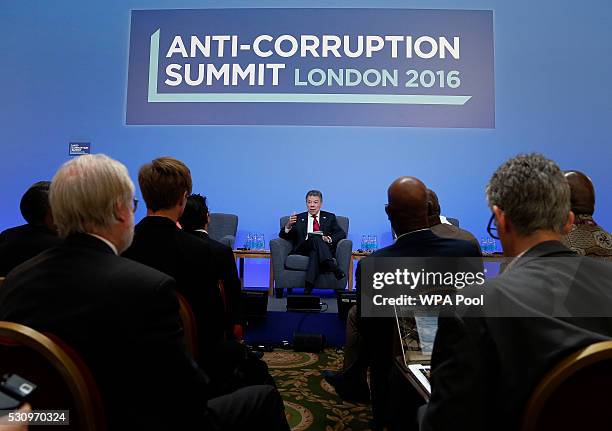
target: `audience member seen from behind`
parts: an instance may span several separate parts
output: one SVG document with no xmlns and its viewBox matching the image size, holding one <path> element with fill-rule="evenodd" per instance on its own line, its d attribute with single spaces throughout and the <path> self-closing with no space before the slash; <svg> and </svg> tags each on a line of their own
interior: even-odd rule
<svg viewBox="0 0 612 431">
<path fill-rule="evenodd" d="M 337 244 L 340 240 L 346 238 L 346 234 L 338 224 L 335 214 L 321 210 L 323 199 L 322 193 L 318 190 L 309 190 L 306 195 L 306 201 L 307 211 L 297 214 L 291 214 L 285 226 L 280 229 L 279 237 L 291 242 L 293 247 L 290 254 L 309 256 L 305 279 L 305 293 L 310 294 L 320 273 L 327 272 L 332 272 L 338 281 L 346 276 L 340 268 L 334 257 Z M 318 231 L 319 235 L 313 234 Z"/>
<path fill-rule="evenodd" d="M 440 218 L 441 210 L 437 195 L 433 190 L 429 189 L 427 190 L 428 210 L 428 221 L 431 231 L 439 237 L 460 239 L 472 242 L 480 252 L 480 247 L 477 239 L 468 231 L 448 223 L 443 223 Z"/>
<path fill-rule="evenodd" d="M 60 236 L 67 238 L 62 245 L 45 251 L 10 273 L 0 291 L 0 319 L 24 324 L 39 331 L 52 333 L 74 348 L 90 369 L 101 392 L 109 429 L 240 429 L 253 428 L 288 430 L 279 394 L 270 386 L 254 386 L 223 397 L 210 398 L 209 377 L 199 369 L 184 350 L 174 280 L 157 270 L 118 256 L 130 245 L 133 235 L 134 187 L 124 165 L 103 155 L 84 155 L 66 162 L 55 175 L 50 190 L 50 201 Z"/>
<path fill-rule="evenodd" d="M 535 387 L 546 373 L 567 355 L 594 342 L 609 340 L 612 335 L 612 268 L 608 262 L 578 256 L 560 242 L 561 237 L 571 229 L 574 217 L 570 209 L 570 188 L 560 169 L 554 162 L 536 154 L 514 157 L 500 166 L 491 178 L 487 187 L 487 197 L 505 255 L 514 258 L 500 276 L 486 281 L 485 308 L 471 311 L 456 318 L 440 319 L 432 357 L 432 394 L 421 424 L 422 430 L 457 429 L 484 430 L 519 430 L 525 405 Z"/>
<path fill-rule="evenodd" d="M 381 428 L 397 421 L 405 422 L 410 412 L 416 412 L 418 401 L 412 398 L 396 400 L 401 405 L 402 413 L 401 418 L 393 418 L 389 408 L 393 402 L 390 391 L 389 376 L 393 367 L 396 321 L 392 318 L 374 318 L 362 317 L 360 313 L 361 294 L 357 306 L 352 307 L 347 318 L 345 355 L 343 371 L 338 373 L 326 371 L 324 376 L 342 398 L 349 400 L 367 398 L 368 386 L 367 381 L 368 367 L 370 371 L 370 390 L 375 424 Z M 479 251 L 473 243 L 457 239 L 437 237 L 429 228 L 428 219 L 427 187 L 418 179 L 413 177 L 399 177 L 388 188 L 388 203 L 385 209 L 393 230 L 398 235 L 394 244 L 379 250 L 359 262 L 356 273 L 356 288 L 360 294 L 362 289 L 361 264 L 369 259 L 392 257 L 480 257 Z"/>
<path fill-rule="evenodd" d="M 213 262 L 213 256 L 210 246 L 200 239 L 180 229 L 177 225 L 192 189 L 192 180 L 189 168 L 179 160 L 169 157 L 161 157 L 141 167 L 138 177 L 141 192 L 147 207 L 147 215 L 136 225 L 133 245 L 122 255 L 163 272 L 175 278 L 178 290 L 187 300 L 195 313 L 198 329 L 199 343 L 203 352 L 224 342 L 224 306 L 218 286 L 217 272 Z"/>
<path fill-rule="evenodd" d="M 0 277 L 5 276 L 15 267 L 45 250 L 61 243 L 61 239 L 57 235 L 49 202 L 49 181 L 42 181 L 34 184 L 27 190 L 21 199 L 20 211 L 27 224 L 5 230 L 0 235 Z"/>
<path fill-rule="evenodd" d="M 214 266 L 218 272 L 217 278 L 222 281 L 223 297 L 225 307 L 226 327 L 226 339 L 240 338 L 241 328 L 240 304 L 241 294 L 241 286 L 232 249 L 226 245 L 212 239 L 208 234 L 209 212 L 206 198 L 198 194 L 188 196 L 184 211 L 179 220 L 183 229 L 206 242 L 209 246 L 213 255 Z"/>
<path fill-rule="evenodd" d="M 152 267 L 173 277 L 176 281 L 176 288 L 186 299 L 192 308 L 196 317 L 199 351 L 198 364 L 211 376 L 214 394 L 223 394 L 235 388 L 255 384 L 274 384 L 263 362 L 252 363 L 244 346 L 225 341 L 226 323 L 225 307 L 219 286 L 220 276 L 213 249 L 209 243 L 198 237 L 178 228 L 177 223 L 183 212 L 192 189 L 192 180 L 189 168 L 179 160 L 169 157 L 161 157 L 141 167 L 138 178 L 142 195 L 147 206 L 147 216 L 137 224 L 133 243 L 124 256 Z"/>
<path fill-rule="evenodd" d="M 574 222 L 569 233 L 562 237 L 563 244 L 577 253 L 583 255 L 598 257 L 602 257 L 612 261 L 612 235 L 606 231 L 594 221 L 593 216 L 595 208 L 595 194 L 593 184 L 589 177 L 578 171 L 565 171 L 565 177 L 569 183 L 571 194 L 571 209 L 575 216 Z"/>
</svg>

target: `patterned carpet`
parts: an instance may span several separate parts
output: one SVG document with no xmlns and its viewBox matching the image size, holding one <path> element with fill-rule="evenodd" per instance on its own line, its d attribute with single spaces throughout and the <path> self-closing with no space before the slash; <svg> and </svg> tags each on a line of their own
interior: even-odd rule
<svg viewBox="0 0 612 431">
<path fill-rule="evenodd" d="M 370 430 L 371 410 L 369 405 L 351 403 L 344 401 L 336 395 L 335 390 L 321 377 L 321 371 L 328 369 L 333 370 L 340 369 L 342 362 L 342 352 L 338 352 L 334 349 L 327 349 L 323 352 L 318 354 L 280 350 L 265 354 L 264 359 L 267 363 L 283 398 L 289 423 L 293 431 L 312 430 L 337 431 Z"/>
</svg>

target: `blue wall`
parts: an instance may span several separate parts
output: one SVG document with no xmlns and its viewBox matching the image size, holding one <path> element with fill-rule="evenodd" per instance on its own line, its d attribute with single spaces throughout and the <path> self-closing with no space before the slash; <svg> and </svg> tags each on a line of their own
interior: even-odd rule
<svg viewBox="0 0 612 431">
<path fill-rule="evenodd" d="M 304 191 L 314 187 L 324 191 L 326 209 L 351 217 L 351 235 L 358 248 L 361 234 L 375 233 L 384 240 L 389 238 L 389 226 L 383 209 L 388 184 L 399 175 L 416 175 L 438 192 L 444 214 L 459 218 L 462 225 L 482 237 L 489 215 L 483 191 L 490 174 L 503 160 L 517 153 L 539 151 L 556 160 L 564 168 L 582 169 L 592 177 L 598 189 L 596 219 L 612 230 L 612 198 L 605 186 L 610 183 L 612 120 L 612 57 L 607 43 L 612 37 L 612 2 L 605 0 L 578 3 L 564 0 L 516 1 L 441 0 L 437 1 L 284 1 L 282 7 L 386 7 L 494 9 L 496 104 L 496 129 L 468 129 L 317 127 L 125 126 L 125 108 L 130 9 L 222 7 L 279 6 L 277 1 L 186 1 L 108 0 L 103 2 L 3 0 L 0 11 L 0 121 L 2 161 L 0 172 L 0 229 L 22 223 L 17 204 L 22 193 L 33 182 L 49 178 L 67 157 L 68 142 L 91 141 L 93 152 L 103 152 L 125 163 L 134 178 L 141 163 L 161 155 L 172 155 L 188 163 L 194 176 L 194 191 L 208 195 L 212 211 L 236 213 L 240 216 L 238 245 L 247 232 L 264 232 L 267 240 L 277 234 L 278 216 L 303 209 Z M 309 154 L 321 154 L 315 164 Z M 144 209 L 138 209 L 137 220 L 144 215 Z"/>
</svg>

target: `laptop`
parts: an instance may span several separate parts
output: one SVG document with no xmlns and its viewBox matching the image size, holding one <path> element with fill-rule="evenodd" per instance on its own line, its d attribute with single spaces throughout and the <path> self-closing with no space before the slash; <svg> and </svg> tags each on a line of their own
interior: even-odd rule
<svg viewBox="0 0 612 431">
<path fill-rule="evenodd" d="M 433 351 L 433 346 L 438 325 L 436 316 L 399 317 L 396 309 L 395 315 L 402 354 L 399 360 L 405 373 L 410 381 L 427 401 L 431 393 L 430 374 L 431 370 L 430 365 L 431 356 Z"/>
</svg>

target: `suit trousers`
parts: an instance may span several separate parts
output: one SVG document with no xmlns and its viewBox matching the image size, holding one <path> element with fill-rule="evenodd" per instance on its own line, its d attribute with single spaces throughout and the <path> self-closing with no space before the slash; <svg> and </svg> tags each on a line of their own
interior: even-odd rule
<svg viewBox="0 0 612 431">
<path fill-rule="evenodd" d="M 350 370 L 352 381 L 360 384 L 364 383 L 367 384 L 367 366 L 353 367 L 358 361 L 360 355 L 363 355 L 363 340 L 357 326 L 357 306 L 353 305 L 349 310 L 346 323 L 346 340 L 344 353 L 343 368 L 345 373 Z"/>
<path fill-rule="evenodd" d="M 325 264 L 329 264 L 333 258 L 333 256 L 329 245 L 323 241 L 321 236 L 317 235 L 310 235 L 307 240 L 300 245 L 293 253 L 309 257 L 309 263 L 306 272 L 305 280 L 308 286 L 312 287 L 316 279 L 321 271 L 321 267 Z"/>
</svg>

